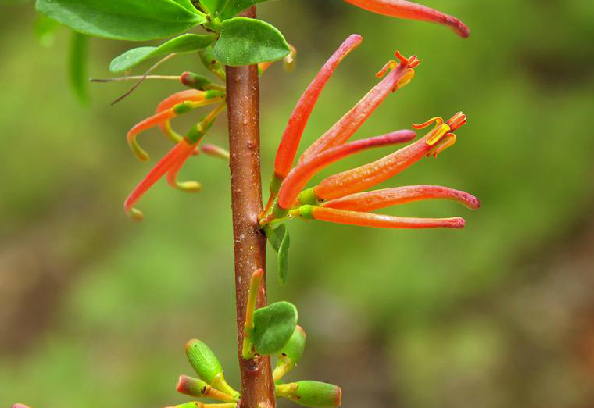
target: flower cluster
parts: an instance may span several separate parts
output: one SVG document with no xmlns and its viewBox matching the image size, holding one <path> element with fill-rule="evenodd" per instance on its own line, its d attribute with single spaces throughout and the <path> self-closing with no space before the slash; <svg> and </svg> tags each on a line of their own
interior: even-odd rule
<svg viewBox="0 0 594 408">
<path fill-rule="evenodd" d="M 342 59 L 362 41 L 360 35 L 349 36 L 322 68 L 298 102 L 286 128 L 277 152 L 270 190 L 270 199 L 259 220 L 262 227 L 279 223 L 292 218 L 310 219 L 361 226 L 387 228 L 462 228 L 465 224 L 464 219 L 459 217 L 437 219 L 394 217 L 370 212 L 385 207 L 429 199 L 449 199 L 457 201 L 472 209 L 480 208 L 480 203 L 476 197 L 464 192 L 444 187 L 423 185 L 392 188 L 363 192 L 394 176 L 423 158 L 437 155 L 455 143 L 456 139 L 454 132 L 466 123 L 466 117 L 461 111 L 446 121 L 438 117 L 413 127 L 419 130 L 435 124 L 434 128 L 418 140 L 397 151 L 371 163 L 327 177 L 314 187 L 303 190 L 308 182 L 325 167 L 349 155 L 370 148 L 412 141 L 416 136 L 412 130 L 403 130 L 384 135 L 351 142 L 347 142 L 387 96 L 410 82 L 420 61 L 414 56 L 406 58 L 396 51 L 397 61 L 389 61 L 377 75 L 382 80 L 365 95 L 361 100 L 301 155 L 296 166 L 293 167 L 300 139 L 312 110 L 324 86 Z"/>
</svg>

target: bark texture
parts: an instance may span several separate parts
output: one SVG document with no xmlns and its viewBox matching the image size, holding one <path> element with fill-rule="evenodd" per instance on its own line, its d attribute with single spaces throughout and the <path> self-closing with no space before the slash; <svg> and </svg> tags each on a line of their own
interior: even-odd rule
<svg viewBox="0 0 594 408">
<path fill-rule="evenodd" d="M 226 67 L 229 138 L 234 242 L 236 302 L 237 306 L 238 352 L 241 375 L 241 408 L 275 408 L 274 387 L 269 357 L 260 357 L 247 361 L 242 359 L 241 355 L 244 333 L 244 323 L 249 283 L 252 273 L 260 268 L 265 270 L 266 240 L 258 225 L 258 216 L 262 209 L 262 193 L 260 167 L 259 112 L 259 86 L 257 65 L 245 67 Z M 266 302 L 265 276 L 258 298 L 258 307 L 264 306 Z M 255 6 L 241 14 L 247 17 L 255 17 Z"/>
</svg>

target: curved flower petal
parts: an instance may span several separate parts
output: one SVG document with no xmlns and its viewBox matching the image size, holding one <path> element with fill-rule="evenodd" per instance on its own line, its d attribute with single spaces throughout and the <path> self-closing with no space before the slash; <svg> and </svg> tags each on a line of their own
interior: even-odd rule
<svg viewBox="0 0 594 408">
<path fill-rule="evenodd" d="M 297 103 L 282 137 L 277 153 L 274 166 L 275 176 L 282 180 L 287 176 L 293 164 L 300 140 L 310 115 L 324 87 L 339 64 L 344 58 L 362 42 L 362 37 L 358 35 L 351 35 L 341 45 L 322 67 L 314 79 L 310 84 Z"/>
<path fill-rule="evenodd" d="M 470 35 L 470 31 L 466 25 L 458 19 L 449 15 L 420 4 L 402 0 L 345 0 L 346 2 L 366 10 L 388 16 L 407 19 L 427 21 L 445 25 L 451 28 L 461 37 L 465 38 Z"/>
<path fill-rule="evenodd" d="M 409 229 L 434 228 L 463 228 L 465 225 L 465 220 L 459 217 L 447 218 L 420 218 L 396 217 L 380 214 L 341 210 L 316 206 L 306 206 L 299 207 L 294 215 L 309 219 L 324 221 L 341 224 L 351 225 L 376 228 L 405 228 Z"/>
<path fill-rule="evenodd" d="M 367 212 L 391 206 L 404 204 L 423 200 L 436 199 L 443 199 L 454 200 L 471 209 L 478 209 L 481 205 L 480 201 L 474 196 L 466 192 L 445 187 L 430 185 L 415 185 L 413 186 L 407 186 L 377 190 L 369 192 L 358 193 L 325 202 L 320 205 L 324 207 L 337 209 L 363 212 Z"/>
</svg>

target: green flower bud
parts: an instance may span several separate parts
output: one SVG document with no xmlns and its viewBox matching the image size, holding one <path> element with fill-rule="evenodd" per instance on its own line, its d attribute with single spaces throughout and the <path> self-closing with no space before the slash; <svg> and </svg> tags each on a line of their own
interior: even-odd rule
<svg viewBox="0 0 594 408">
<path fill-rule="evenodd" d="M 186 343 L 185 349 L 187 357 L 191 365 L 201 379 L 205 381 L 209 384 L 211 384 L 217 375 L 222 374 L 223 370 L 219 361 L 211 349 L 204 343 L 196 339 L 192 339 Z"/>
<path fill-rule="evenodd" d="M 287 398 L 295 402 L 300 405 L 317 408 L 322 408 L 337 407 L 341 405 L 341 390 L 339 386 L 316 381 L 300 381 L 292 383 L 279 385 L 276 388 L 276 395 Z"/>
</svg>

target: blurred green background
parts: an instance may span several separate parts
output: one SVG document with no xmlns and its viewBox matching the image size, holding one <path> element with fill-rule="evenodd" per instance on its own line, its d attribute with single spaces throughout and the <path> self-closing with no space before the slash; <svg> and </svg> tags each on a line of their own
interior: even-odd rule
<svg viewBox="0 0 594 408">
<path fill-rule="evenodd" d="M 391 209 L 389 214 L 466 217 L 466 230 L 431 231 L 371 230 L 330 224 L 294 222 L 290 227 L 292 241 L 290 282 L 283 288 L 270 273 L 269 300 L 285 299 L 296 304 L 309 341 L 304 358 L 289 379 L 317 379 L 342 385 L 344 407 L 453 407 L 592 408 L 594 399 L 594 136 L 594 3 L 587 0 L 504 0 L 493 2 L 431 0 L 424 3 L 464 19 L 473 34 L 463 41 L 445 28 L 420 22 L 400 21 L 362 11 L 337 0 L 300 0 L 269 3 L 259 8 L 259 16 L 280 28 L 299 51 L 297 70 L 287 75 L 278 63 L 267 72 L 261 83 L 263 176 L 268 181 L 275 149 L 295 103 L 319 67 L 348 34 L 359 33 L 365 42 L 343 62 L 321 97 L 305 132 L 302 149 L 328 128 L 376 82 L 373 75 L 398 49 L 407 55 L 417 54 L 422 62 L 412 83 L 387 99 L 355 137 L 367 137 L 410 126 L 436 115 L 447 117 L 462 109 L 469 117 L 468 125 L 458 132 L 459 142 L 436 160 L 424 160 L 385 185 L 440 184 L 468 191 L 481 198 L 484 207 L 476 213 L 450 202 L 428 202 Z M 133 124 L 152 113 L 159 100 L 182 88 L 174 82 L 145 82 L 134 94 L 112 108 L 108 103 L 128 89 L 129 83 L 90 84 L 90 105 L 80 105 L 69 88 L 67 69 L 68 30 L 60 29 L 52 45 L 41 44 L 32 32 L 36 19 L 30 2 L 3 2 L 0 10 L 0 407 L 19 401 L 37 408 L 127 408 L 171 405 L 189 400 L 175 393 L 177 375 L 192 372 L 184 357 L 183 344 L 196 336 L 213 346 L 233 384 L 237 384 L 231 226 L 228 169 L 224 162 L 204 157 L 191 160 L 181 173 L 202 182 L 205 189 L 196 196 L 173 191 L 162 181 L 139 202 L 146 221 L 136 224 L 124 216 L 120 203 L 170 144 L 155 130 L 140 137 L 151 156 L 151 163 L 136 162 L 125 143 L 125 133 Z M 108 77 L 108 61 L 134 44 L 94 39 L 90 41 L 89 76 Z M 195 56 L 182 56 L 163 65 L 157 72 L 170 75 L 200 68 Z M 329 168 L 322 177 L 380 156 L 388 150 L 363 154 Z M 220 119 L 207 140 L 225 146 L 226 123 Z M 181 130 L 201 115 L 196 113 L 175 123 Z M 270 272 L 276 267 L 273 253 L 269 253 Z"/>
</svg>

